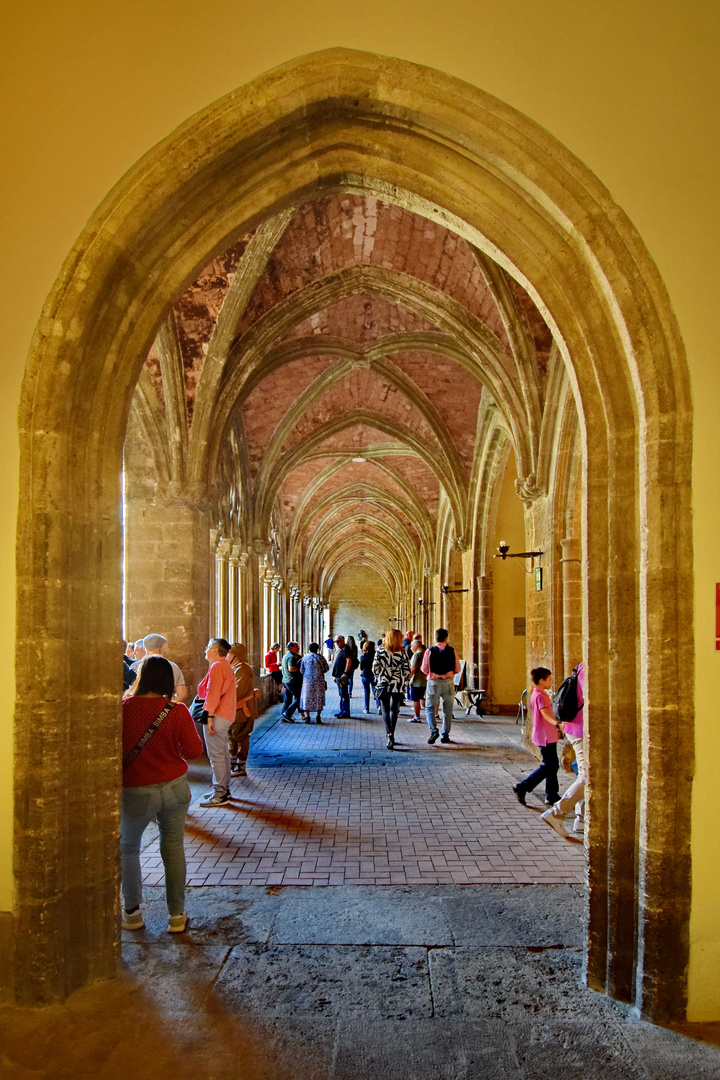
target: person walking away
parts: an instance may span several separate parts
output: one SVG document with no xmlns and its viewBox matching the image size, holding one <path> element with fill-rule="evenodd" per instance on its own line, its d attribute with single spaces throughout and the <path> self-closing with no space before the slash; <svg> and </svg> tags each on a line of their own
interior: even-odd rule
<svg viewBox="0 0 720 1080">
<path fill-rule="evenodd" d="M 319 643 L 313 642 L 308 647 L 308 654 L 301 659 L 300 670 L 303 678 L 300 699 L 300 711 L 304 716 L 306 725 L 311 723 L 310 712 L 314 711 L 316 715 L 316 724 L 321 725 L 322 721 L 321 717 L 325 702 L 325 675 L 329 670 L 329 665 L 325 659 L 320 653 Z"/>
<path fill-rule="evenodd" d="M 214 789 L 199 805 L 206 807 L 228 805 L 231 767 L 228 739 L 228 731 L 235 720 L 237 703 L 235 674 L 227 658 L 231 645 L 223 638 L 211 638 L 204 654 L 209 666 L 208 672 L 197 688 L 198 697 L 204 699 L 207 718 L 205 733 L 206 747 L 211 766 Z"/>
<path fill-rule="evenodd" d="M 584 823 L 583 811 L 585 787 L 584 746 L 583 740 L 584 718 L 584 662 L 581 661 L 577 668 L 577 692 L 579 709 L 574 719 L 558 725 L 567 737 L 574 750 L 578 769 L 577 777 L 559 801 L 555 802 L 551 809 L 541 815 L 543 821 L 551 827 L 561 836 L 568 837 L 564 819 L 575 809 L 575 819 L 573 829 L 575 833 L 583 831 Z"/>
<path fill-rule="evenodd" d="M 402 632 L 393 628 L 385 636 L 385 646 L 377 649 L 373 664 L 373 672 L 375 676 L 378 699 L 380 703 L 387 736 L 387 749 L 392 750 L 395 745 L 395 730 L 400 706 L 404 697 L 406 685 L 410 676 L 410 665 L 402 643 Z"/>
<path fill-rule="evenodd" d="M 373 663 L 376 649 L 373 641 L 366 639 L 362 649 L 362 654 L 360 660 L 360 674 L 364 692 L 365 706 L 364 713 L 369 715 L 370 709 L 370 693 L 375 691 L 375 679 L 373 673 Z"/>
<path fill-rule="evenodd" d="M 287 650 L 282 660 L 282 679 L 284 690 L 284 704 L 281 716 L 282 723 L 294 723 L 294 712 L 298 708 L 300 695 L 302 687 L 302 676 L 300 670 L 299 643 L 292 641 L 288 643 Z"/>
<path fill-rule="evenodd" d="M 247 653 L 245 645 L 239 642 L 232 645 L 228 654 L 228 660 L 234 672 L 236 685 L 236 710 L 235 719 L 228 732 L 228 742 L 231 765 L 231 777 L 243 777 L 247 775 L 247 761 L 249 753 L 250 738 L 258 712 L 257 698 L 260 692 L 254 688 L 255 677 L 253 669 L 247 660 Z"/>
<path fill-rule="evenodd" d="M 332 675 L 337 684 L 340 697 L 340 711 L 334 715 L 338 718 L 350 718 L 349 676 L 352 669 L 352 652 L 348 647 L 343 636 L 339 635 L 336 640 L 337 651 L 332 671 Z"/>
<path fill-rule="evenodd" d="M 427 677 L 426 700 L 426 716 L 430 734 L 428 741 L 432 746 L 440 736 L 441 743 L 448 743 L 453 719 L 453 708 L 455 691 L 454 676 L 460 672 L 460 662 L 454 649 L 447 644 L 448 630 L 439 627 L 435 634 L 436 644 L 425 651 L 421 664 L 421 671 Z M 442 733 L 438 732 L 436 717 L 438 704 L 442 706 L 443 712 Z"/>
<path fill-rule="evenodd" d="M 519 802 L 525 806 L 525 796 L 544 780 L 546 784 L 546 799 L 553 806 L 559 799 L 557 742 L 560 736 L 559 723 L 554 717 L 548 692 L 552 682 L 552 672 L 543 666 L 531 670 L 530 674 L 534 687 L 531 694 L 530 707 L 532 718 L 532 742 L 540 748 L 542 763 L 526 779 L 513 786 L 513 790 Z"/>
<path fill-rule="evenodd" d="M 350 650 L 352 658 L 352 663 L 349 675 L 348 696 L 352 697 L 355 670 L 359 667 L 359 654 L 357 645 L 355 639 L 352 635 L 349 635 L 346 642 L 347 646 Z"/>
<path fill-rule="evenodd" d="M 186 777 L 188 761 L 203 755 L 203 745 L 187 708 L 182 703 L 173 703 L 174 677 L 170 663 L 159 655 L 147 658 L 134 692 L 124 698 L 122 708 L 123 781 L 120 825 L 122 894 L 123 900 L 122 928 L 129 930 L 143 929 L 140 853 L 143 832 L 153 818 L 157 821 L 161 857 L 164 869 L 169 933 L 183 932 L 187 925 L 185 906 L 186 861 L 183 842 L 185 817 L 192 796 Z"/>
<path fill-rule="evenodd" d="M 417 636 L 413 641 L 411 647 L 410 672 L 409 686 L 414 715 L 407 720 L 411 723 L 420 723 L 420 711 L 425 705 L 427 677 L 422 670 L 422 661 L 426 651 L 425 646 Z"/>
</svg>

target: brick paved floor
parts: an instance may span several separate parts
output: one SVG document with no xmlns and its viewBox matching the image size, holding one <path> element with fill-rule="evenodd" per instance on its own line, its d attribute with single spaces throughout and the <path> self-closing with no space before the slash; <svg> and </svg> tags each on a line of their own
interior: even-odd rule
<svg viewBox="0 0 720 1080">
<path fill-rule="evenodd" d="M 563 840 L 540 821 L 543 803 L 530 797 L 527 809 L 519 805 L 511 786 L 535 767 L 535 760 L 519 746 L 519 730 L 507 718 L 464 718 L 453 723 L 451 744 L 427 746 L 427 725 L 408 723 L 409 709 L 403 709 L 396 734 L 399 750 L 387 751 L 383 723 L 376 713 L 366 717 L 356 690 L 351 720 L 336 720 L 337 697 L 329 692 L 326 725 L 281 724 L 277 707 L 262 718 L 252 739 L 248 778 L 232 780 L 232 802 L 223 808 L 203 809 L 194 798 L 185 827 L 189 885 L 331 886 L 344 885 L 582 883 L 585 862 L 582 844 Z M 143 855 L 143 873 L 146 886 L 162 885 L 163 873 L 156 840 L 151 840 Z M 209 769 L 200 768 L 204 791 L 209 787 Z"/>
</svg>

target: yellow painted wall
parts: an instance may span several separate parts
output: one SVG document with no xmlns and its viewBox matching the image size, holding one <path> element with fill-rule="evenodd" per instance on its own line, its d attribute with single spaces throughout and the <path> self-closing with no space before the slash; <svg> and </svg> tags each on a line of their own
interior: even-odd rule
<svg viewBox="0 0 720 1080">
<path fill-rule="evenodd" d="M 494 560 L 492 568 L 493 576 L 493 620 L 491 653 L 492 661 L 493 695 L 496 703 L 516 706 L 528 681 L 526 669 L 526 637 L 514 635 L 514 618 L 526 617 L 526 576 L 523 560 Z M 493 549 L 503 540 L 509 545 L 511 551 L 527 551 L 523 506 L 515 491 L 514 482 L 518 475 L 514 454 L 510 452 L 503 477 L 497 515 Z"/>
<path fill-rule="evenodd" d="M 208 8 L 188 0 L 107 0 L 6 0 L 0 16 L 3 42 L 0 195 L 2 226 L 0 276 L 0 447 L 3 481 L 0 521 L 0 678 L 4 691 L 0 717 L 0 910 L 10 908 L 10 787 L 14 529 L 17 467 L 16 413 L 24 360 L 40 308 L 65 256 L 98 202 L 139 156 L 195 111 L 265 70 L 295 56 L 335 44 L 366 49 L 426 64 L 478 85 L 534 118 L 574 151 L 603 180 L 637 226 L 666 280 L 689 354 L 695 405 L 695 489 L 696 616 L 697 668 L 697 775 L 693 796 L 694 893 L 690 1003 L 692 1018 L 720 1018 L 720 833 L 713 825 L 716 813 L 717 708 L 715 704 L 720 665 L 714 639 L 714 582 L 720 579 L 720 502 L 716 477 L 720 450 L 720 365 L 717 354 L 718 222 L 717 206 L 719 90 L 718 39 L 720 4 L 711 0 L 513 0 L 367 0 L 361 5 L 339 5 L 328 0 L 245 2 Z"/>
</svg>

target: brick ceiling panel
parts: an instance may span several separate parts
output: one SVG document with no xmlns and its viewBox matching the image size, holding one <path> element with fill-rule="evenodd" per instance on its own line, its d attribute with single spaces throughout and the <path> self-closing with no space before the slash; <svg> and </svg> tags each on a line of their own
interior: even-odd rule
<svg viewBox="0 0 720 1080">
<path fill-rule="evenodd" d="M 405 481 L 416 493 L 425 506 L 429 514 L 434 517 L 437 511 L 440 487 L 438 479 L 429 467 L 418 458 L 410 455 L 391 455 L 385 459 L 388 465 L 401 475 Z"/>
<path fill-rule="evenodd" d="M 537 357 L 538 366 L 543 376 L 546 374 L 548 361 L 553 342 L 552 334 L 541 314 L 529 295 L 518 282 L 510 279 L 511 288 L 527 321 L 532 335 Z"/>
<path fill-rule="evenodd" d="M 347 268 L 362 265 L 394 270 L 414 277 L 444 292 L 485 322 L 490 329 L 507 344 L 501 318 L 469 245 L 442 225 L 403 208 L 369 196 L 343 193 L 320 199 L 299 209 L 275 249 L 248 305 L 240 329 L 242 333 L 284 299 L 315 281 Z"/>
<path fill-rule="evenodd" d="M 482 384 L 459 364 L 436 354 L 415 352 L 392 354 L 389 358 L 406 374 L 431 401 L 447 428 L 467 467 L 471 466 L 475 450 L 475 441 L 478 413 L 483 389 Z"/>
<path fill-rule="evenodd" d="M 365 346 L 371 345 L 380 337 L 392 334 L 408 332 L 432 332 L 437 329 L 432 323 L 410 311 L 400 303 L 394 303 L 376 294 L 368 293 L 359 293 L 339 300 L 301 322 L 286 336 L 288 340 L 313 335 L 324 335 L 343 339 L 353 344 Z"/>
<path fill-rule="evenodd" d="M 396 530 L 400 521 L 405 532 L 411 536 L 413 542 L 417 547 L 418 537 L 416 530 L 408 518 L 401 514 L 398 510 L 373 503 L 359 501 L 350 508 L 342 503 L 335 512 L 313 518 L 307 518 L 308 523 L 304 533 L 304 543 L 306 547 L 318 533 L 332 527 L 345 520 L 350 520 L 350 529 L 358 529 L 358 518 L 364 518 L 366 522 L 360 522 L 360 524 L 376 521 L 382 522 L 392 530 Z"/>
<path fill-rule="evenodd" d="M 176 303 L 174 309 L 185 374 L 188 415 L 192 417 L 197 386 L 209 342 L 228 289 L 233 281 L 243 254 L 253 234 L 249 232 L 239 241 L 209 263 Z"/>
<path fill-rule="evenodd" d="M 334 362 L 332 357 L 311 357 L 291 361 L 268 375 L 253 390 L 243 404 L 241 409 L 247 444 L 247 448 L 252 474 L 255 474 L 269 442 L 276 428 L 287 412 L 312 382 Z"/>
<path fill-rule="evenodd" d="M 349 461 L 324 482 L 320 489 L 308 502 L 307 514 L 311 515 L 315 506 L 331 492 L 338 492 L 344 489 L 352 489 L 356 484 L 360 499 L 363 497 L 362 485 L 367 484 L 380 487 L 403 502 L 406 498 L 405 492 L 400 485 L 374 462 L 369 460 L 365 462 L 357 462 Z"/>
<path fill-rule="evenodd" d="M 368 409 L 399 428 L 410 431 L 431 446 L 437 447 L 438 443 L 432 428 L 420 413 L 415 405 L 395 386 L 376 372 L 360 368 L 351 371 L 331 385 L 318 399 L 309 406 L 284 446 L 284 451 L 296 446 L 321 426 L 357 410 Z M 385 441 L 390 436 L 380 436 Z"/>
</svg>

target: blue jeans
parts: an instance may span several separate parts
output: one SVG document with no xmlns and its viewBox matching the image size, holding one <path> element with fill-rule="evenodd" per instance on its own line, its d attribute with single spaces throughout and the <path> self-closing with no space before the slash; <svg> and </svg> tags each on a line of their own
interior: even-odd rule
<svg viewBox="0 0 720 1080">
<path fill-rule="evenodd" d="M 140 864 L 140 851 L 143 832 L 154 816 L 158 825 L 161 857 L 164 864 L 167 906 L 170 916 L 183 914 L 186 876 L 186 863 L 184 851 L 184 823 L 191 796 L 190 789 L 185 775 L 170 782 L 145 786 L 123 788 L 120 826 L 121 842 L 121 861 L 123 904 L 126 911 L 132 910 L 142 903 L 142 880 Z"/>
<path fill-rule="evenodd" d="M 296 679 L 289 683 L 283 682 L 284 698 L 284 703 L 282 711 L 283 715 L 290 719 L 292 718 L 296 710 L 299 706 L 299 700 L 302 687 L 302 678 Z"/>
<path fill-rule="evenodd" d="M 435 713 L 436 706 L 440 701 L 443 711 L 443 720 L 442 735 L 449 735 L 452 725 L 455 688 L 453 679 L 428 679 L 426 691 L 426 714 L 428 726 L 431 734 L 437 732 Z"/>
<path fill-rule="evenodd" d="M 372 690 L 374 695 L 375 684 L 374 679 L 367 679 L 362 675 L 362 681 L 365 700 L 365 710 L 369 712 L 370 706 L 370 694 Z"/>
<path fill-rule="evenodd" d="M 539 746 L 542 760 L 542 764 L 523 781 L 518 784 L 517 788 L 527 793 L 531 791 L 545 779 L 545 791 L 550 802 L 554 805 L 559 799 L 558 771 L 559 765 L 557 750 L 557 743 L 550 743 L 545 746 Z"/>
<path fill-rule="evenodd" d="M 342 684 L 339 680 L 336 680 L 338 688 L 340 700 L 340 714 L 346 715 L 350 715 L 350 708 L 349 683 Z"/>
</svg>

